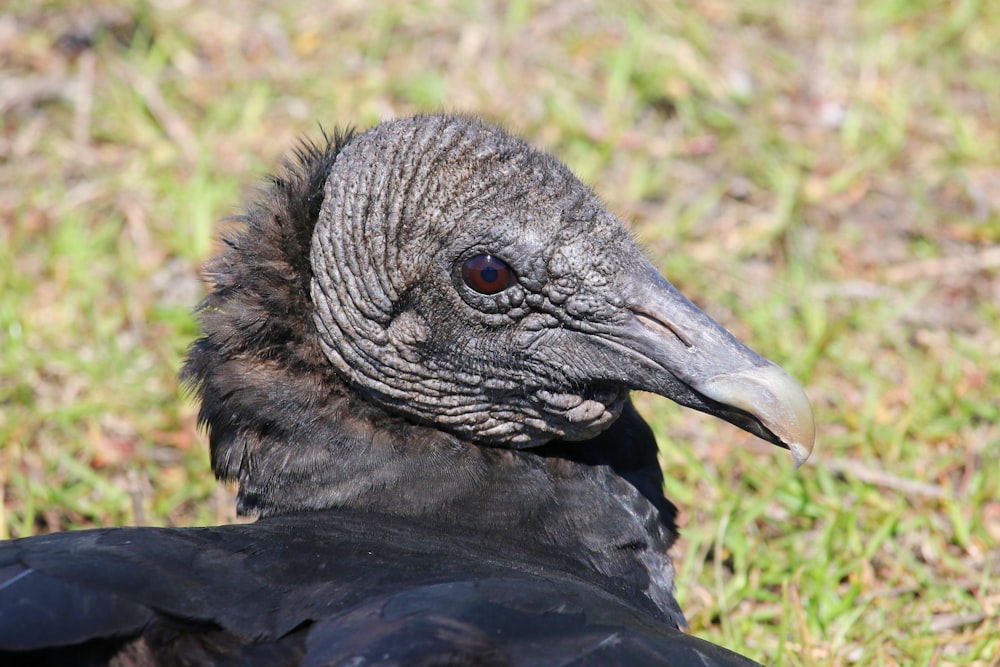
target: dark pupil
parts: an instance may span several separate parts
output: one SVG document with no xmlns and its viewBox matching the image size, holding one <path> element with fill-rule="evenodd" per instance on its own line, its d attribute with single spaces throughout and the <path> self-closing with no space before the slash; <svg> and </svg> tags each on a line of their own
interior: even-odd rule
<svg viewBox="0 0 1000 667">
<path fill-rule="evenodd" d="M 462 276 L 466 285 L 475 291 L 484 294 L 494 294 L 503 290 L 509 285 L 511 277 L 510 269 L 505 262 L 490 255 L 478 255 L 466 260 L 462 267 Z"/>
</svg>

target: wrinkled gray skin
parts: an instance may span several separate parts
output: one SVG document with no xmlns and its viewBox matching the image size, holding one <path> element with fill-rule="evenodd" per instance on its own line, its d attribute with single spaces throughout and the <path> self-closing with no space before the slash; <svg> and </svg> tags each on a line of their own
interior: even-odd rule
<svg viewBox="0 0 1000 667">
<path fill-rule="evenodd" d="M 478 442 L 524 447 L 559 438 L 577 440 L 595 435 L 619 415 L 627 392 L 621 377 L 609 377 L 615 384 L 603 384 L 592 370 L 604 367 L 599 350 L 578 345 L 576 333 L 624 323 L 628 318 L 621 282 L 645 263 L 624 229 L 560 163 L 489 126 L 440 118 L 430 122 L 403 121 L 381 125 L 345 147 L 325 188 L 325 201 L 313 240 L 313 298 L 325 353 L 340 372 L 394 410 Z M 466 258 L 489 253 L 509 263 L 517 282 L 497 295 L 481 295 L 465 285 L 457 269 Z"/>
<path fill-rule="evenodd" d="M 664 281 L 644 258 L 624 228 L 562 164 L 498 129 L 473 119 L 440 116 L 385 122 L 344 147 L 325 187 L 325 200 L 312 242 L 312 297 L 324 352 L 339 372 L 376 402 L 421 423 L 431 424 L 478 443 L 530 448 L 553 439 L 578 440 L 594 436 L 619 416 L 630 389 L 649 389 L 697 409 L 715 413 L 767 439 L 792 448 L 799 463 L 813 435 L 786 438 L 765 418 L 747 415 L 747 386 L 737 388 L 742 398 L 730 402 L 736 372 L 765 370 L 765 382 L 750 381 L 750 392 L 783 393 L 795 384 L 779 369 L 740 344 Z M 516 277 L 513 285 L 495 295 L 481 295 L 464 284 L 459 270 L 464 259 L 489 253 L 507 262 Z M 803 423 L 794 436 L 812 428 L 807 401 L 800 392 L 784 416 Z M 712 392 L 712 381 L 725 374 L 725 390 Z"/>
</svg>

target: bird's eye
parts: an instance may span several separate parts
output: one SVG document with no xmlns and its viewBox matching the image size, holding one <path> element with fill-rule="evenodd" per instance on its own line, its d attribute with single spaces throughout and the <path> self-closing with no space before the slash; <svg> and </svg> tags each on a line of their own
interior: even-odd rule
<svg viewBox="0 0 1000 667">
<path fill-rule="evenodd" d="M 512 273 L 508 265 L 504 261 L 487 254 L 474 256 L 465 261 L 462 267 L 462 277 L 467 286 L 478 293 L 490 295 L 498 293 L 508 287 L 511 283 Z"/>
</svg>

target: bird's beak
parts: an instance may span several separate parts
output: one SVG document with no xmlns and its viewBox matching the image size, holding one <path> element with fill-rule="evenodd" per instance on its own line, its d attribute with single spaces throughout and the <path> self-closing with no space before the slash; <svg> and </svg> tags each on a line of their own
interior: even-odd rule
<svg viewBox="0 0 1000 667">
<path fill-rule="evenodd" d="M 790 450 L 796 466 L 801 465 L 811 453 L 815 435 L 815 424 L 809 401 L 800 385 L 784 370 L 747 347 L 693 304 L 651 267 L 647 265 L 642 276 L 627 283 L 626 301 L 633 318 L 615 333 L 616 342 L 645 359 L 645 372 L 631 382 L 634 388 L 655 392 L 686 406 L 720 417 L 759 437 Z"/>
</svg>

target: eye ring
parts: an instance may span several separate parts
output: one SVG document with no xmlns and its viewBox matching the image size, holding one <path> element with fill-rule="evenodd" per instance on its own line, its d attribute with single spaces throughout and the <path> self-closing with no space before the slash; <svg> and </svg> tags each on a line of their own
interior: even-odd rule
<svg viewBox="0 0 1000 667">
<path fill-rule="evenodd" d="M 511 285 L 513 277 L 513 273 L 507 263 L 500 259 L 488 254 L 480 254 L 469 258 L 462 265 L 461 272 L 464 283 L 472 290 L 481 294 L 490 295 L 498 293 Z"/>
</svg>

